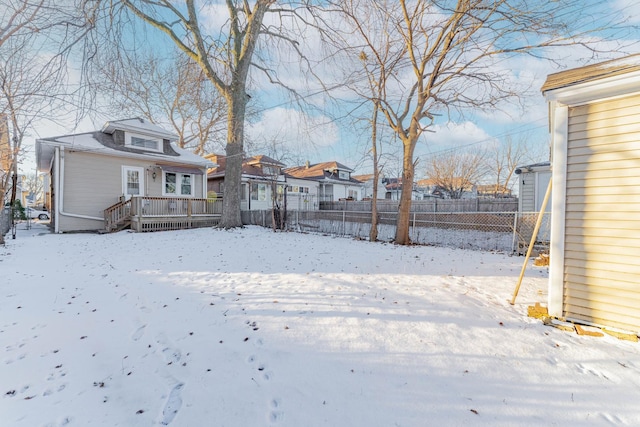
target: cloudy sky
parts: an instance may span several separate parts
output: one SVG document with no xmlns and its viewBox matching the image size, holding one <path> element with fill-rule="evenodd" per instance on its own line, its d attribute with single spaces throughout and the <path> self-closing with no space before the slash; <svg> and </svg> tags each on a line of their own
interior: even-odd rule
<svg viewBox="0 0 640 427">
<path fill-rule="evenodd" d="M 300 164 L 305 160 L 316 162 L 335 160 L 355 168 L 358 173 L 370 173 L 366 157 L 369 133 L 366 122 L 366 110 L 357 108 L 361 102 L 353 93 L 339 84 L 345 71 L 336 71 L 336 61 L 315 62 L 315 56 L 326 53 L 316 32 L 305 30 L 304 36 L 296 39 L 301 51 L 310 52 L 310 63 L 301 65 L 297 56 L 283 45 L 269 45 L 267 50 L 260 51 L 258 59 L 275 65 L 273 73 L 300 97 L 297 101 L 284 91 L 270 84 L 262 73 L 255 71 L 248 91 L 252 96 L 252 109 L 255 113 L 249 116 L 246 130 L 248 151 L 272 149 L 269 155 L 278 154 Z M 539 149 L 537 155 L 548 153 L 547 106 L 539 90 L 549 73 L 597 62 L 640 51 L 640 32 L 622 32 L 613 29 L 608 33 L 597 34 L 593 39 L 598 47 L 610 52 L 592 59 L 586 50 L 571 46 L 554 50 L 553 56 L 559 59 L 554 63 L 530 56 L 511 57 L 491 65 L 509 76 L 510 84 L 525 95 L 517 103 L 505 103 L 498 109 L 439 115 L 430 129 L 419 142 L 415 155 L 423 161 L 431 157 L 461 149 L 490 146 L 507 138 L 517 141 L 533 141 Z M 73 129 L 70 123 L 39 124 L 24 143 L 32 158 L 34 138 L 74 132 L 81 132 L 99 129 L 105 119 L 119 119 L 120 117 L 86 119 Z M 602 17 L 609 17 L 613 13 L 621 13 L 627 17 L 629 24 L 640 24 L 640 12 L 631 0 L 619 0 L 608 2 L 592 2 L 588 0 L 585 5 L 602 8 Z M 202 20 L 214 37 L 226 20 L 223 2 L 212 2 Z M 386 155 L 387 170 L 392 174 L 399 170 L 399 146 L 391 132 L 386 132 L 382 150 Z M 333 88 L 330 97 L 320 95 L 323 91 L 318 79 Z M 33 161 L 29 157 L 22 167 L 25 172 L 33 170 Z M 252 155 L 265 153 L 247 152 Z"/>
</svg>

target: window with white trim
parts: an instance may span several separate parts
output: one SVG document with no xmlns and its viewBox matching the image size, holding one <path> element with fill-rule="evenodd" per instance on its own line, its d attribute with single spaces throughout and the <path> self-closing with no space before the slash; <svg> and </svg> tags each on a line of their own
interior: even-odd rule
<svg viewBox="0 0 640 427">
<path fill-rule="evenodd" d="M 288 186 L 287 188 L 287 192 L 292 193 L 309 193 L 309 187 L 303 186 Z"/>
<path fill-rule="evenodd" d="M 146 150 L 157 151 L 162 151 L 162 140 L 160 139 L 142 135 L 126 133 L 125 138 L 125 145 Z"/>
<path fill-rule="evenodd" d="M 163 172 L 163 195 L 176 196 L 193 196 L 194 192 L 194 174 L 187 174 L 171 172 Z"/>
<path fill-rule="evenodd" d="M 349 180 L 349 172 L 345 171 L 338 171 L 339 179 Z"/>
<path fill-rule="evenodd" d="M 267 199 L 267 188 L 266 184 L 251 183 L 251 200 L 262 201 L 268 200 Z"/>
</svg>

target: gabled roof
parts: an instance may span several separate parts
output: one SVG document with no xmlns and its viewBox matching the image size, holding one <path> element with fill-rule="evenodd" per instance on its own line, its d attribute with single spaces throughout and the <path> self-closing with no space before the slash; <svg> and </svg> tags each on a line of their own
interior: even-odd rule
<svg viewBox="0 0 640 427">
<path fill-rule="evenodd" d="M 320 181 L 323 180 L 331 180 L 357 183 L 361 182 L 351 178 L 348 180 L 340 179 L 339 176 L 338 171 L 352 172 L 353 170 L 346 166 L 335 161 L 329 161 L 331 162 L 326 162 L 314 164 L 309 164 L 285 169 L 283 172 L 288 176 L 295 178 Z"/>
<path fill-rule="evenodd" d="M 258 164 L 272 166 L 284 167 L 284 164 L 268 156 L 264 155 L 256 155 L 258 156 L 253 156 L 246 159 L 245 162 L 249 165 L 254 165 Z"/>
<path fill-rule="evenodd" d="M 285 165 L 265 155 L 259 155 L 244 159 L 242 165 L 242 174 L 246 176 L 252 176 L 267 179 L 273 179 L 273 175 L 264 173 L 260 165 L 281 167 Z M 216 167 L 209 169 L 207 174 L 208 178 L 216 178 L 224 176 L 224 174 L 226 167 L 226 158 L 224 155 L 216 154 L 210 154 L 204 157 L 216 163 Z"/>
<path fill-rule="evenodd" d="M 362 183 L 365 183 L 371 180 L 373 180 L 374 176 L 374 174 L 364 174 L 362 175 L 352 175 L 352 178 Z"/>
<path fill-rule="evenodd" d="M 141 118 L 132 118 L 106 122 L 104 126 L 102 127 L 101 132 L 108 134 L 112 134 L 117 130 L 121 130 L 129 132 L 143 134 L 165 139 L 172 141 L 178 140 L 179 138 L 176 134 L 169 132 L 145 119 Z"/>
<path fill-rule="evenodd" d="M 635 71 L 640 71 L 640 54 L 635 54 L 621 58 L 577 68 L 567 70 L 549 75 L 546 80 L 541 89 L 543 93 L 547 91 L 565 87 L 615 76 Z"/>
<path fill-rule="evenodd" d="M 143 119 L 136 118 L 124 120 L 108 122 L 98 131 L 51 137 L 43 138 L 36 140 L 36 160 L 38 169 L 42 171 L 48 170 L 56 147 L 61 147 L 70 150 L 89 152 L 93 154 L 142 159 L 154 161 L 158 164 L 181 164 L 202 167 L 208 167 L 214 165 L 209 161 L 177 146 L 169 141 L 178 139 L 177 136 Z M 116 140 L 113 135 L 116 130 L 141 134 L 163 140 L 163 151 L 151 151 L 136 147 L 126 146 Z"/>
</svg>

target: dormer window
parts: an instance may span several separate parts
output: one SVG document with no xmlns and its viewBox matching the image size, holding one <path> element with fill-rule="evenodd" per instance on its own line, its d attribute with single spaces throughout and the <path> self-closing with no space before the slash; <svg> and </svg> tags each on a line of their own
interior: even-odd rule
<svg viewBox="0 0 640 427">
<path fill-rule="evenodd" d="M 338 171 L 339 180 L 340 179 L 349 180 L 349 172 L 345 171 Z"/>
<path fill-rule="evenodd" d="M 154 151 L 161 151 L 162 146 L 162 142 L 160 139 L 142 135 L 131 134 L 127 133 L 126 136 L 126 145 L 137 148 L 145 150 Z"/>
<path fill-rule="evenodd" d="M 278 167 L 272 166 L 262 166 L 263 173 L 266 175 L 270 175 L 274 176 L 279 175 L 280 172 Z"/>
</svg>

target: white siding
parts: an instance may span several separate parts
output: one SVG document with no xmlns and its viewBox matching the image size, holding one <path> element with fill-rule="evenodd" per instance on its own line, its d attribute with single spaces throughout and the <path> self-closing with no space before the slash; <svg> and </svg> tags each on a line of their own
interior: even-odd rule
<svg viewBox="0 0 640 427">
<path fill-rule="evenodd" d="M 524 172 L 519 177 L 520 181 L 519 185 L 520 191 L 519 197 L 520 205 L 520 212 L 535 212 L 535 186 L 536 182 L 535 177 L 535 173 L 531 172 Z"/>
<path fill-rule="evenodd" d="M 640 96 L 634 96 L 570 108 L 569 113 L 565 213 L 564 264 L 564 293 L 563 312 L 568 318 L 640 332 Z"/>
</svg>

